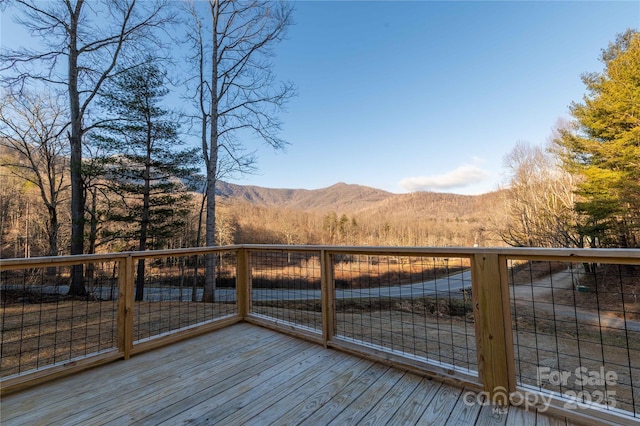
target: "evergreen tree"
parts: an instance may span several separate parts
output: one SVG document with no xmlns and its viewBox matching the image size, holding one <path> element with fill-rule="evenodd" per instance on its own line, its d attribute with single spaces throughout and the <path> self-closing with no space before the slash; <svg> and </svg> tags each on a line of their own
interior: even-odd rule
<svg viewBox="0 0 640 426">
<path fill-rule="evenodd" d="M 166 75 L 149 59 L 146 64 L 122 71 L 109 87 L 102 104 L 114 120 L 93 135 L 93 140 L 111 154 L 104 158 L 105 177 L 109 187 L 119 201 L 111 209 L 107 220 L 118 222 L 120 226 L 111 230 L 112 235 L 129 243 L 136 241 L 138 250 L 161 248 L 165 240 L 180 229 L 187 214 L 190 195 L 183 181 L 196 173 L 197 150 L 175 150 L 181 143 L 178 134 L 179 125 L 175 114 L 160 105 L 168 92 L 165 83 Z M 145 263 L 141 258 L 138 263 L 135 300 L 143 299 Z"/>
<path fill-rule="evenodd" d="M 573 103 L 570 110 L 575 120 L 571 129 L 561 131 L 556 141 L 567 168 L 583 177 L 576 194 L 581 198 L 576 204 L 576 209 L 581 218 L 578 230 L 583 239 L 582 245 L 612 247 L 638 247 L 640 242 L 640 34 L 633 29 L 622 34 L 602 52 L 601 59 L 605 66 L 603 73 L 590 73 L 583 76 L 587 91 L 582 103 Z"/>
</svg>

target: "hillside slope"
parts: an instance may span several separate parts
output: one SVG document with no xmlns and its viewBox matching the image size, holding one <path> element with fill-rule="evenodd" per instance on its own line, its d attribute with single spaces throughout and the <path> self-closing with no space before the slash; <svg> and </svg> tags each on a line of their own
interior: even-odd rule
<svg viewBox="0 0 640 426">
<path fill-rule="evenodd" d="M 231 200 L 239 200 L 253 204 L 319 213 L 335 212 L 341 214 L 375 217 L 404 217 L 418 220 L 423 218 L 452 219 L 496 218 L 502 207 L 500 191 L 475 196 L 432 192 L 417 192 L 405 194 L 396 194 L 366 186 L 338 183 L 329 187 L 315 190 L 297 189 L 279 189 L 237 185 L 219 181 L 218 192 L 220 197 Z"/>
<path fill-rule="evenodd" d="M 395 196 L 397 195 L 381 190 L 359 185 L 351 185 L 343 183 L 338 183 L 329 187 L 315 190 L 297 189 L 278 189 L 253 186 L 244 186 L 221 182 L 216 193 L 223 198 L 236 199 L 259 205 L 273 206 L 296 210 L 319 212 L 335 211 L 340 212 L 354 212 Z"/>
</svg>

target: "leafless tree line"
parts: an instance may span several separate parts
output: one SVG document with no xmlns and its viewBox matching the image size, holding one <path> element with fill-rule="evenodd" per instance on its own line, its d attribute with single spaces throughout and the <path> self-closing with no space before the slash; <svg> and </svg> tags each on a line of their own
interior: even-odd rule
<svg viewBox="0 0 640 426">
<path fill-rule="evenodd" d="M 41 199 L 49 210 L 50 255 L 59 253 L 55 239 L 61 225 L 57 217 L 62 195 L 70 198 L 70 254 L 81 254 L 87 251 L 87 219 L 92 236 L 101 222 L 95 206 L 98 196 L 97 186 L 87 187 L 86 158 L 92 154 L 87 147 L 87 137 L 115 118 L 104 115 L 99 105 L 110 82 L 122 74 L 147 62 L 152 51 L 154 61 L 160 61 L 184 77 L 175 83 L 180 95 L 193 106 L 191 134 L 201 139 L 206 182 L 202 189 L 204 194 L 205 244 L 215 245 L 216 200 L 214 183 L 223 176 L 252 171 L 255 159 L 238 138 L 250 132 L 278 150 L 287 143 L 279 137 L 280 124 L 277 114 L 294 92 L 293 84 L 276 82 L 269 59 L 273 52 L 273 45 L 281 40 L 291 20 L 293 8 L 289 2 L 247 1 L 172 2 L 164 0 L 106 0 L 102 1 L 66 0 L 55 2 L 40 2 L 32 0 L 16 0 L 2 6 L 10 8 L 19 22 L 39 44 L 37 48 L 15 46 L 1 49 L 2 82 L 8 93 L 2 126 L 9 130 L 3 135 L 3 145 L 21 154 L 17 163 L 5 164 L 14 175 L 24 161 L 34 160 L 40 155 L 25 151 L 24 138 L 16 137 L 21 130 L 10 125 L 20 118 L 21 111 L 14 109 L 35 93 L 51 93 L 59 101 L 62 123 L 55 122 L 55 138 L 44 135 L 46 147 L 62 147 L 54 153 L 68 162 L 53 161 L 48 182 L 40 177 L 42 166 L 32 162 L 27 173 L 41 189 Z M 79 266 L 72 271 L 71 294 L 84 295 L 83 272 Z M 205 290 L 205 299 L 213 301 L 213 279 Z M 213 275 L 215 259 L 211 258 L 206 272 Z M 187 46 L 183 49 L 170 49 L 176 45 Z M 184 63 L 184 69 L 172 65 Z M 89 237 L 89 248 L 95 242 Z"/>
</svg>

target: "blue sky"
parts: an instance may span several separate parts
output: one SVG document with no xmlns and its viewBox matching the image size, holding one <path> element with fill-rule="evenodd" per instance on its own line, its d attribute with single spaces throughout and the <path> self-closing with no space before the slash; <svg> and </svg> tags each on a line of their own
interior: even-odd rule
<svg viewBox="0 0 640 426">
<path fill-rule="evenodd" d="M 285 152 L 276 152 L 257 141 L 242 141 L 251 149 L 257 149 L 259 172 L 235 179 L 234 183 L 279 188 L 319 189 L 340 182 L 365 185 L 399 193 L 421 190 L 474 194 L 495 190 L 504 181 L 502 159 L 520 140 L 544 145 L 558 119 L 567 118 L 571 101 L 580 101 L 585 93 L 580 74 L 602 70 L 599 54 L 624 29 L 640 27 L 640 1 L 537 1 L 447 2 L 423 1 L 298 1 L 287 39 L 276 46 L 273 60 L 278 78 L 296 83 L 298 96 L 291 100 L 282 116 L 283 138 L 290 143 Z M 2 43 L 6 47 L 22 40 L 8 16 L 3 15 Z"/>
<path fill-rule="evenodd" d="M 585 93 L 580 77 L 583 72 L 601 71 L 600 50 L 627 28 L 640 26 L 640 2 L 382 2 L 297 2 L 294 25 L 288 30 L 288 38 L 276 47 L 275 63 L 278 77 L 296 83 L 299 94 L 287 105 L 282 135 L 291 144 L 285 152 L 275 152 L 265 147 L 259 148 L 259 173 L 238 179 L 237 183 L 272 187 L 317 189 L 339 182 L 366 185 L 397 193 L 421 190 L 474 194 L 495 190 L 503 179 L 502 157 L 520 140 L 544 145 L 558 118 L 567 118 L 571 101 L 580 101 Z"/>
</svg>

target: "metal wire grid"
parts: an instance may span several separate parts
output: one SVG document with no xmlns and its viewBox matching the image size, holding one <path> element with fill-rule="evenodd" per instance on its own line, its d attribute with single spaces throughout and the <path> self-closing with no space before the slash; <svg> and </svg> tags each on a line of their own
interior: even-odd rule
<svg viewBox="0 0 640 426">
<path fill-rule="evenodd" d="M 236 254 L 232 251 L 216 252 L 215 278 L 216 276 L 215 303 L 202 303 L 205 278 L 204 255 L 192 255 L 176 256 L 152 259 L 146 259 L 143 300 L 134 302 L 134 342 L 147 339 L 186 327 L 206 322 L 237 313 L 236 296 Z"/>
<path fill-rule="evenodd" d="M 595 403 L 605 409 L 626 411 L 634 417 L 640 417 L 640 306 L 638 295 L 640 288 L 640 267 L 612 264 L 585 264 L 550 262 L 522 262 L 509 261 L 514 342 L 517 382 L 544 392 L 557 392 L 582 403 Z"/>
<path fill-rule="evenodd" d="M 250 257 L 252 313 L 262 315 L 275 320 L 291 324 L 318 332 L 322 331 L 322 309 L 320 284 L 321 276 L 320 251 L 305 252 L 287 251 L 250 251 Z"/>
<path fill-rule="evenodd" d="M 440 363 L 470 372 L 477 372 L 477 358 L 471 298 L 471 282 L 468 259 L 412 256 L 362 256 L 335 257 L 334 270 L 336 289 L 336 335 L 345 339 Z"/>
<path fill-rule="evenodd" d="M 85 287 L 88 292 L 87 296 L 67 296 L 70 277 L 70 266 L 55 266 L 2 272 L 1 283 L 2 298 L 0 320 L 0 375 L 3 377 L 41 368 L 117 347 L 117 283 L 115 293 L 111 291 L 117 279 L 118 262 L 98 262 L 85 265 Z"/>
</svg>

